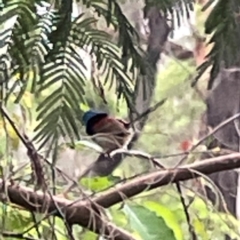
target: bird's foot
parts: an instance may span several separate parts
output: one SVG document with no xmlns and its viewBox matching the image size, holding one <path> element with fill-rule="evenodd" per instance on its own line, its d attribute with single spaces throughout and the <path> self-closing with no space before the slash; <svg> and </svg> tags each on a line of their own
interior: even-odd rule
<svg viewBox="0 0 240 240">
<path fill-rule="evenodd" d="M 109 158 L 111 158 L 110 153 L 106 152 L 102 155 L 104 155 L 104 157 Z"/>
<path fill-rule="evenodd" d="M 126 145 L 123 145 L 121 149 L 124 151 L 129 151 L 128 146 L 128 144 L 124 144 Z"/>
<path fill-rule="evenodd" d="M 103 153 L 103 156 L 106 158 L 112 158 L 110 154 L 111 152 L 112 151 L 107 151 Z"/>
</svg>

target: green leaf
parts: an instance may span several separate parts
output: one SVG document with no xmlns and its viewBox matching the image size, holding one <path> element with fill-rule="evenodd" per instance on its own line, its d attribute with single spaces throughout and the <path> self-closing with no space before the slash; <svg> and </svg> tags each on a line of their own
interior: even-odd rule
<svg viewBox="0 0 240 240">
<path fill-rule="evenodd" d="M 240 26 L 238 21 L 236 20 L 239 13 L 240 2 L 236 0 L 231 0 L 227 1 L 223 0 L 219 0 L 214 5 L 205 23 L 205 33 L 212 37 L 211 38 L 208 43 L 212 43 L 213 47 L 206 57 L 206 61 L 201 64 L 198 68 L 199 73 L 196 79 L 196 82 L 202 74 L 207 70 L 206 66 L 211 66 L 210 80 L 208 82 L 208 89 L 211 89 L 216 78 L 221 68 L 223 67 L 222 64 L 224 61 L 224 68 L 234 67 L 238 65 L 240 57 L 239 47 L 240 35 Z M 214 1 L 209 0 L 207 4 L 208 6 Z"/>
<path fill-rule="evenodd" d="M 119 210 L 121 207 L 121 203 L 116 205 L 115 205 L 111 207 L 108 211 L 112 218 L 115 224 L 119 226 L 123 226 L 125 230 L 129 231 L 130 230 L 132 229 L 128 229 L 128 220 L 126 216 L 123 211 L 119 211 Z"/>
<path fill-rule="evenodd" d="M 97 234 L 94 233 L 89 231 L 88 231 L 84 232 L 84 233 L 80 235 L 82 240 L 96 240 L 97 238 Z"/>
<path fill-rule="evenodd" d="M 5 206 L 6 210 L 6 214 L 3 210 L 4 205 L 2 205 L 1 214 L 4 214 L 4 218 L 5 218 L 3 222 L 4 222 L 5 226 L 6 229 L 9 230 L 15 229 L 16 230 L 23 230 L 29 227 L 32 223 L 32 219 L 31 214 L 27 211 L 23 210 L 19 210 L 15 207 Z"/>
<path fill-rule="evenodd" d="M 85 186 L 86 188 L 96 192 L 104 189 L 113 185 L 114 183 L 113 179 L 109 177 L 95 177 L 91 178 L 85 178 L 81 179 L 81 185 Z"/>
<path fill-rule="evenodd" d="M 125 204 L 123 210 L 126 215 L 129 219 L 130 224 L 132 228 L 133 229 L 137 232 L 138 232 L 142 239 L 153 240 L 174 240 L 176 239 L 172 230 L 166 224 L 163 218 L 157 216 L 155 212 L 151 211 L 144 207 L 139 205 L 129 205 Z"/>
<path fill-rule="evenodd" d="M 198 236 L 201 237 L 202 240 L 208 240 L 209 238 L 208 233 L 207 235 L 206 227 L 204 223 L 198 219 L 194 219 L 193 222 L 193 226 Z"/>
<path fill-rule="evenodd" d="M 173 212 L 163 205 L 156 202 L 150 201 L 146 201 L 145 203 L 144 201 L 144 206 L 148 209 L 156 213 L 156 215 L 163 218 L 166 223 L 168 227 L 172 229 L 177 240 L 183 240 L 184 238 L 184 234 L 178 220 L 177 220 L 178 218 L 174 212 Z"/>
<path fill-rule="evenodd" d="M 198 217 L 202 219 L 207 218 L 208 218 L 209 214 L 209 208 L 207 204 L 204 200 L 199 197 L 196 197 L 193 192 L 192 197 L 194 197 L 194 199 L 191 205 L 191 206 L 193 209 L 197 209 L 198 211 Z"/>
</svg>

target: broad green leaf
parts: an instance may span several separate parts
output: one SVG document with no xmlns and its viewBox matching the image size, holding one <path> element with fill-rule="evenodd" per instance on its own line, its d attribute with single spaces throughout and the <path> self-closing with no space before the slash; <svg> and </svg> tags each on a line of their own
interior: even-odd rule
<svg viewBox="0 0 240 240">
<path fill-rule="evenodd" d="M 65 224 L 62 219 L 61 219 L 57 217 L 55 217 L 55 224 L 54 228 L 56 229 L 55 233 L 57 237 L 58 240 L 66 240 L 68 239 L 64 236 L 66 235 Z"/>
<path fill-rule="evenodd" d="M 143 240 L 174 240 L 176 239 L 172 230 L 166 224 L 163 218 L 160 217 L 156 215 L 156 213 L 142 206 L 138 205 L 129 205 L 125 204 L 123 210 L 126 215 L 129 219 L 130 224 L 132 228 L 133 229 L 137 232 L 139 233 Z"/>
<path fill-rule="evenodd" d="M 163 218 L 167 225 L 167 226 L 171 228 L 177 240 L 183 240 L 184 238 L 184 234 L 182 230 L 179 222 L 178 222 L 176 214 L 169 209 L 163 205 L 156 202 L 150 201 L 146 201 L 145 203 L 144 201 L 144 206 L 148 209 L 156 213 L 156 215 Z"/>
<path fill-rule="evenodd" d="M 109 213 L 110 213 L 113 220 L 115 224 L 119 226 L 123 226 L 125 230 L 126 229 L 127 230 L 128 225 L 128 221 L 126 217 L 126 216 L 123 211 L 119 211 L 120 207 L 121 209 L 121 204 L 116 204 L 118 205 L 115 205 L 109 209 Z"/>
<path fill-rule="evenodd" d="M 74 142 L 74 144 L 69 142 L 60 144 L 58 147 L 59 152 L 60 151 L 65 151 L 68 147 L 73 148 L 77 151 L 82 151 L 86 150 L 90 151 L 94 151 L 98 153 L 102 153 L 103 151 L 101 147 L 93 142 L 85 140 L 79 140 L 81 141 Z"/>
</svg>

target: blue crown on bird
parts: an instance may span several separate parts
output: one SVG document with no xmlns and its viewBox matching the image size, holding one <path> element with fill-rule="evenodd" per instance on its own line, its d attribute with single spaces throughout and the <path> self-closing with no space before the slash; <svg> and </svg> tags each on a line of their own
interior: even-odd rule
<svg viewBox="0 0 240 240">
<path fill-rule="evenodd" d="M 116 149 L 123 147 L 128 140 L 131 134 L 129 130 L 130 126 L 130 124 L 121 119 L 118 119 L 114 117 L 110 116 L 105 112 L 94 110 L 90 110 L 86 112 L 85 112 L 82 118 L 82 121 L 86 128 L 86 133 L 91 136 L 92 136 L 92 140 L 98 144 L 104 151 L 109 153 L 110 152 Z"/>
</svg>

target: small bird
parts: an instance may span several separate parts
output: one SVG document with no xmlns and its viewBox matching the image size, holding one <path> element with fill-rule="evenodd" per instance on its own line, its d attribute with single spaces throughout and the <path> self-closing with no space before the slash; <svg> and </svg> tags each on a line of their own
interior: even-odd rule
<svg viewBox="0 0 240 240">
<path fill-rule="evenodd" d="M 105 112 L 101 112 L 93 110 L 88 110 L 83 116 L 82 120 L 86 128 L 86 133 L 91 136 L 92 136 L 92 140 L 98 144 L 102 148 L 105 153 L 110 153 L 110 152 L 119 148 L 123 148 L 129 140 L 131 136 L 130 123 L 128 123 L 123 120 L 115 118 L 110 116 Z"/>
</svg>

